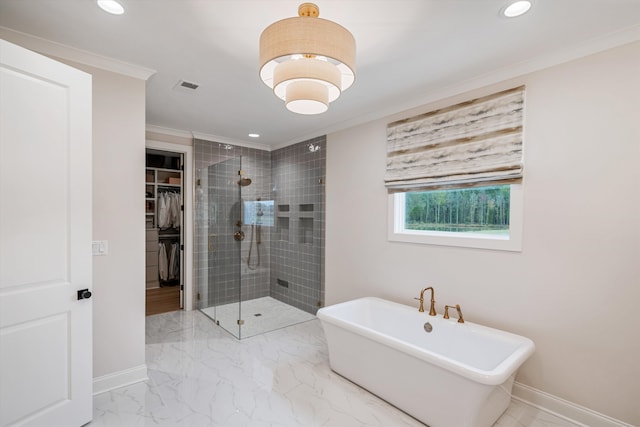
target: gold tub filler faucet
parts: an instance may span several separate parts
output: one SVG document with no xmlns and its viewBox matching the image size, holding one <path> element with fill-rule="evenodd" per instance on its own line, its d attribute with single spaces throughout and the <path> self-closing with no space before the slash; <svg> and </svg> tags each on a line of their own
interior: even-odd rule
<svg viewBox="0 0 640 427">
<path fill-rule="evenodd" d="M 428 287 L 421 290 L 419 298 L 415 298 L 413 299 L 419 300 L 420 304 L 419 305 L 419 312 L 424 312 L 424 292 L 428 290 L 432 291 L 431 292 L 430 308 L 429 313 L 430 316 L 436 316 L 435 303 L 434 295 L 434 291 L 433 287 Z"/>
<path fill-rule="evenodd" d="M 448 310 L 450 308 L 454 308 L 457 310 L 458 314 L 458 323 L 464 323 L 464 321 L 461 309 L 459 304 L 457 304 L 454 306 L 445 305 L 445 309 L 443 318 L 445 319 L 449 319 L 449 315 Z"/>
</svg>

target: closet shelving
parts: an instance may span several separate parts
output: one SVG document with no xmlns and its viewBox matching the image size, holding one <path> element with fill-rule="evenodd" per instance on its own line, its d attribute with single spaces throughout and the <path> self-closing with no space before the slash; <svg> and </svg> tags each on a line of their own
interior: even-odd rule
<svg viewBox="0 0 640 427">
<path fill-rule="evenodd" d="M 147 255 L 147 287 L 175 286 L 181 284 L 182 266 L 181 246 L 182 242 L 182 191 L 183 175 L 181 159 L 174 157 L 163 157 L 156 154 L 150 156 L 148 152 L 145 182 L 145 210 L 147 234 L 147 251 L 154 251 Z M 165 197 L 165 193 L 169 192 L 170 196 Z M 154 258 L 156 266 L 152 265 Z M 171 259 L 176 259 L 173 265 Z"/>
<path fill-rule="evenodd" d="M 167 191 L 174 191 L 180 194 L 182 187 L 182 171 L 178 169 L 173 169 L 146 167 L 146 188 L 145 192 L 146 212 L 146 229 L 158 228 L 158 207 L 157 198 L 160 192 Z"/>
</svg>

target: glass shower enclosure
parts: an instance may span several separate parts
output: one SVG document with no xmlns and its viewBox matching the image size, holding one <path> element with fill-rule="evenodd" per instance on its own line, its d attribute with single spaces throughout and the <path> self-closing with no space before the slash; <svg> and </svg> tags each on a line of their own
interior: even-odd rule
<svg viewBox="0 0 640 427">
<path fill-rule="evenodd" d="M 241 339 L 309 319 L 313 316 L 270 297 L 270 273 L 269 244 L 274 221 L 274 206 L 270 179 L 264 179 L 258 174 L 259 179 L 255 180 L 245 172 L 244 157 L 240 156 L 208 166 L 204 175 L 201 174 L 200 190 L 204 193 L 199 207 L 206 210 L 200 223 L 206 225 L 206 260 L 201 258 L 207 279 L 201 282 L 199 290 L 201 311 L 236 338 Z M 246 165 L 256 174 L 256 164 Z"/>
<path fill-rule="evenodd" d="M 239 340 L 316 318 L 315 307 L 319 306 L 321 268 L 320 257 L 322 246 L 318 244 L 322 231 L 318 227 L 314 233 L 312 223 L 319 214 L 313 207 L 319 192 L 293 178 L 289 181 L 282 181 L 283 175 L 291 176 L 291 170 L 282 165 L 282 171 L 273 175 L 272 156 L 252 153 L 248 156 L 226 157 L 213 164 L 205 162 L 196 174 L 196 267 L 198 309 Z M 291 220 L 294 233 L 284 232 L 281 222 Z M 303 194 L 296 198 L 287 193 L 292 187 Z M 320 181 L 310 174 L 306 179 L 310 183 Z M 317 183 L 316 190 L 322 189 L 322 185 Z M 296 166 L 304 173 L 303 166 Z"/>
<path fill-rule="evenodd" d="M 207 258 L 206 262 L 207 280 L 199 291 L 201 298 L 201 311 L 234 336 L 241 339 L 241 244 L 244 234 L 242 227 L 242 179 L 249 179 L 242 176 L 242 157 L 237 157 L 209 166 L 205 175 L 199 179 L 206 181 L 201 186 L 204 192 L 204 202 L 201 208 L 205 208 L 203 220 L 207 228 Z"/>
</svg>

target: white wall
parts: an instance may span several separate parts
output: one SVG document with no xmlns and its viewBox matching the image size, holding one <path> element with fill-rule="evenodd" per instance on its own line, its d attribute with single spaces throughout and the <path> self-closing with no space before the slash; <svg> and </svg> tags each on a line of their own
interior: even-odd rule
<svg viewBox="0 0 640 427">
<path fill-rule="evenodd" d="M 461 304 L 466 319 L 531 337 L 537 345 L 536 352 L 518 373 L 519 382 L 631 424 L 640 426 L 640 363 L 640 316 L 637 311 L 640 298 L 640 105 L 640 42 L 617 48 L 434 103 L 328 136 L 327 181 L 326 295 L 327 305 L 369 294 L 412 305 L 422 287 L 433 284 L 440 313 L 444 304 Z M 387 241 L 387 194 L 384 187 L 386 123 L 526 83 L 525 126 L 524 231 L 522 253 L 396 243 Z"/>
<path fill-rule="evenodd" d="M 141 374 L 146 375 L 145 364 L 145 243 L 144 202 L 145 138 L 145 81 L 76 63 L 68 62 L 73 66 L 92 74 L 93 85 L 93 240 L 108 240 L 108 255 L 93 257 L 93 332 L 94 378 L 111 375 L 138 368 Z M 116 377 L 112 385 L 121 385 Z M 136 379 L 128 376 L 124 381 Z"/>
</svg>

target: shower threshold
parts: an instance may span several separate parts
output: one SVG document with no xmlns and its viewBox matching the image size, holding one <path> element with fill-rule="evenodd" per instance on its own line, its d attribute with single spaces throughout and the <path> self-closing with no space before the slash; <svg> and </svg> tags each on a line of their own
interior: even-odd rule
<svg viewBox="0 0 640 427">
<path fill-rule="evenodd" d="M 243 339 L 311 320 L 317 317 L 271 297 L 262 297 L 241 302 L 241 318 L 244 322 L 240 327 L 238 323 L 238 316 L 239 310 L 238 303 L 225 304 L 217 307 L 209 307 L 200 310 L 206 315 L 217 322 L 223 328 L 237 338 Z"/>
</svg>

